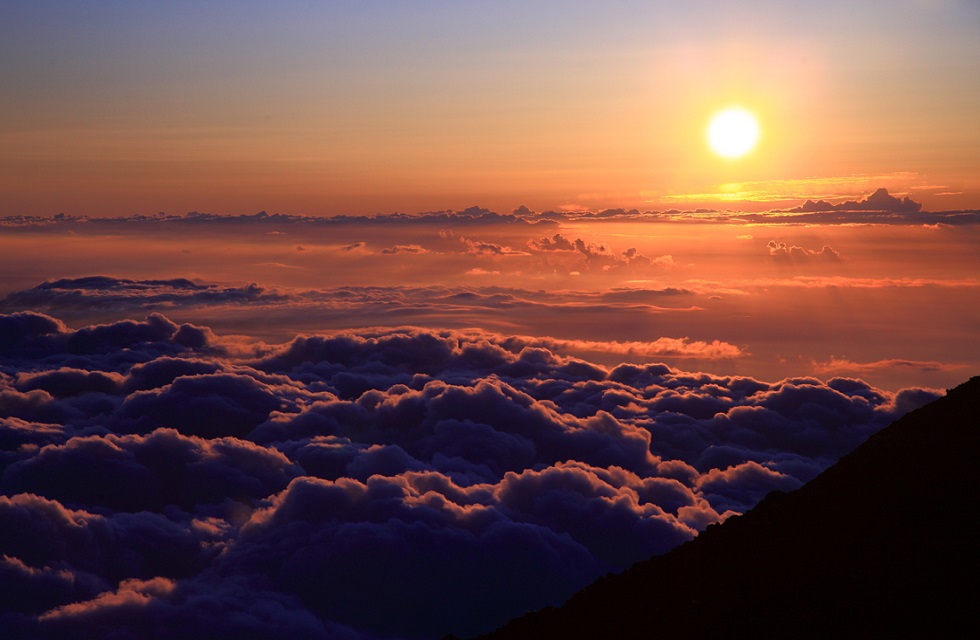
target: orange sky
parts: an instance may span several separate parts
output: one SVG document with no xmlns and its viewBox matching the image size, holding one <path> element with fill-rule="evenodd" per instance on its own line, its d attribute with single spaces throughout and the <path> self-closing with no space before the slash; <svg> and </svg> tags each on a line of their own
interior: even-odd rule
<svg viewBox="0 0 980 640">
<path fill-rule="evenodd" d="M 651 209 L 713 207 L 760 210 L 813 198 L 855 198 L 883 185 L 894 194 L 910 194 L 932 211 L 976 207 L 980 199 L 980 130 L 974 122 L 980 107 L 979 7 L 971 1 L 860 3 L 697 3 L 672 9 L 625 1 L 613 11 L 594 5 L 491 3 L 471 5 L 372 3 L 368 6 L 290 7 L 279 12 L 257 3 L 195 7 L 36 5 L 15 7 L 0 28 L 5 92 L 0 102 L 0 215 L 178 213 L 195 210 L 228 213 L 268 211 L 321 214 L 440 210 L 476 204 L 505 212 L 523 203 L 533 209 L 632 207 Z M 709 150 L 703 133 L 712 114 L 733 103 L 755 111 L 763 128 L 759 146 L 745 158 L 724 161 Z"/>
</svg>

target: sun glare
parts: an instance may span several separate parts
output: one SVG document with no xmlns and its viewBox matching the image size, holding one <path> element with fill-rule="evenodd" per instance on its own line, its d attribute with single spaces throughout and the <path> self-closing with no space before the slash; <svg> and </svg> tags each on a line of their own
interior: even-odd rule
<svg viewBox="0 0 980 640">
<path fill-rule="evenodd" d="M 759 125 L 754 115 L 747 110 L 737 107 L 732 107 L 716 113 L 710 122 L 707 132 L 708 141 L 712 149 L 718 154 L 727 158 L 736 158 L 745 155 L 755 147 L 759 137 Z"/>
</svg>

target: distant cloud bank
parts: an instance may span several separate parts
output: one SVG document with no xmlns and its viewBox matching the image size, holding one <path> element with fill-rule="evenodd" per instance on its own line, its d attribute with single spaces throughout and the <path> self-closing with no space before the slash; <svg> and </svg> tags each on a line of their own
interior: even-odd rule
<svg viewBox="0 0 980 640">
<path fill-rule="evenodd" d="M 890 195 L 886 188 L 880 188 L 864 199 L 843 201 L 835 204 L 824 200 L 807 200 L 800 206 L 788 209 L 754 213 L 710 209 L 650 211 L 616 208 L 598 211 L 574 210 L 535 212 L 523 206 L 504 214 L 476 206 L 465 209 L 415 213 L 383 213 L 361 216 L 346 215 L 314 216 L 287 214 L 270 214 L 264 211 L 251 215 L 230 215 L 213 213 L 191 212 L 183 215 L 165 214 L 118 217 L 94 217 L 59 214 L 48 216 L 10 216 L 0 219 L 0 227 L 42 227 L 54 225 L 91 225 L 117 228 L 134 224 L 157 225 L 168 228 L 214 224 L 233 225 L 243 224 L 324 226 L 369 224 L 390 226 L 407 225 L 424 225 L 450 228 L 484 226 L 556 227 L 563 222 L 639 221 L 644 222 L 746 222 L 760 224 L 931 224 L 964 225 L 980 224 L 980 210 L 933 212 L 922 211 L 922 205 L 907 196 L 901 199 Z M 554 250 L 562 245 L 559 239 L 557 245 L 539 244 L 538 250 Z M 398 247 L 391 247 L 389 253 L 398 252 Z"/>
<path fill-rule="evenodd" d="M 890 421 L 937 396 L 917 388 L 890 393 L 850 378 L 764 380 L 683 372 L 656 363 L 606 367 L 560 354 L 561 340 L 449 330 L 387 329 L 299 337 L 276 347 L 220 335 L 204 326 L 174 323 L 163 315 L 74 328 L 49 315 L 26 311 L 0 315 L 0 587 L 0 621 L 9 637 L 194 637 L 217 636 L 315 638 L 435 637 L 484 631 L 529 608 L 557 603 L 599 576 L 685 542 L 710 523 L 750 508 L 771 490 L 797 488 Z M 181 281 L 118 281 L 114 296 L 189 296 L 258 297 L 279 295 L 259 289 L 223 289 Z M 732 346 L 676 340 L 644 344 L 651 352 L 718 350 L 723 358 Z M 100 290 L 108 283 L 90 279 L 38 288 L 35 296 Z M 639 349 L 644 345 L 617 343 L 622 350 Z"/>
<path fill-rule="evenodd" d="M 326 317 L 343 326 L 362 326 L 370 319 L 376 324 L 410 323 L 417 318 L 458 319 L 473 327 L 474 318 L 491 319 L 502 325 L 513 325 L 515 316 L 539 326 L 570 312 L 587 312 L 606 322 L 609 316 L 628 314 L 641 318 L 656 314 L 680 314 L 696 312 L 694 291 L 678 287 L 613 289 L 602 291 L 533 291 L 514 287 L 374 286 L 288 291 L 262 287 L 254 283 L 238 286 L 194 282 L 183 278 L 148 280 L 123 279 L 104 276 L 89 276 L 80 278 L 51 280 L 24 290 L 12 292 L 0 300 L 0 312 L 34 310 L 54 313 L 73 321 L 99 316 L 108 308 L 123 314 L 145 314 L 152 311 L 169 312 L 176 310 L 212 319 L 219 314 L 242 316 L 244 324 L 261 311 L 268 325 L 273 317 L 284 323 L 298 314 L 306 318 Z M 612 353 L 655 353 L 647 342 L 627 347 L 622 343 L 606 343 Z M 739 354 L 739 347 L 722 342 L 712 353 Z M 601 351 L 599 341 L 592 341 L 589 351 Z M 577 341 L 564 340 L 562 344 L 573 348 Z"/>
</svg>

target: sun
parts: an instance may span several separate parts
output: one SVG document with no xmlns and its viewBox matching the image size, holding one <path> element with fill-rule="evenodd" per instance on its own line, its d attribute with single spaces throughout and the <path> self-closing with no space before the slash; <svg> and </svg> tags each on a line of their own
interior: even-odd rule
<svg viewBox="0 0 980 640">
<path fill-rule="evenodd" d="M 727 158 L 738 158 L 750 152 L 756 145 L 760 132 L 758 122 L 752 113 L 740 107 L 730 107 L 715 114 L 708 127 L 707 134 L 709 144 L 716 153 Z"/>
</svg>

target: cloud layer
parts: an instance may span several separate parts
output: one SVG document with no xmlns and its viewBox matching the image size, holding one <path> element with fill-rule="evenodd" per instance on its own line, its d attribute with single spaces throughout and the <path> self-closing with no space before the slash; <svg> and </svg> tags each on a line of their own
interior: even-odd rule
<svg viewBox="0 0 980 640">
<path fill-rule="evenodd" d="M 348 227 L 365 224 L 395 228 L 414 226 L 441 228 L 494 227 L 555 228 L 563 222 L 639 221 L 648 222 L 747 222 L 773 224 L 912 224 L 974 225 L 980 223 L 980 210 L 923 212 L 921 204 L 908 197 L 900 198 L 890 195 L 886 188 L 879 188 L 865 198 L 832 203 L 825 200 L 808 200 L 795 208 L 757 213 L 747 213 L 710 209 L 682 210 L 646 210 L 615 208 L 598 211 L 572 210 L 536 212 L 522 206 L 504 215 L 475 205 L 466 209 L 412 213 L 390 213 L 367 216 L 338 215 L 332 216 L 315 216 L 288 214 L 269 214 L 263 211 L 253 215 L 228 215 L 212 213 L 192 212 L 182 215 L 137 215 L 113 218 L 57 215 L 51 216 L 32 216 L 14 215 L 0 218 L 0 226 L 9 228 L 26 227 L 37 229 L 62 225 L 82 229 L 98 228 L 118 232 L 130 227 L 191 231 L 215 224 L 231 227 L 256 224 L 270 226 L 298 227 L 307 229 Z M 717 200 L 717 194 L 707 194 L 704 199 Z M 390 247 L 389 253 L 399 252 L 396 247 Z"/>
<path fill-rule="evenodd" d="M 301 638 L 435 637 L 484 631 L 525 610 L 559 602 L 593 579 L 686 541 L 710 523 L 747 510 L 772 489 L 794 489 L 899 415 L 935 397 L 929 390 L 908 389 L 892 395 L 857 380 L 796 378 L 770 383 L 750 378 L 684 373 L 660 364 L 625 364 L 610 368 L 558 354 L 550 340 L 446 330 L 393 329 L 297 338 L 277 347 L 249 345 L 161 315 L 75 329 L 39 312 L 0 315 L 0 586 L 5 596 L 0 622 L 15 637 L 144 636 L 169 637 L 274 635 Z"/>
<path fill-rule="evenodd" d="M 836 204 L 832 204 L 823 200 L 813 201 L 808 199 L 802 206 L 789 210 L 795 212 L 851 211 L 882 211 L 896 213 L 914 213 L 922 210 L 922 204 L 914 201 L 910 197 L 898 198 L 890 195 L 886 189 L 880 188 L 865 199 L 860 201 L 847 201 Z"/>
</svg>

